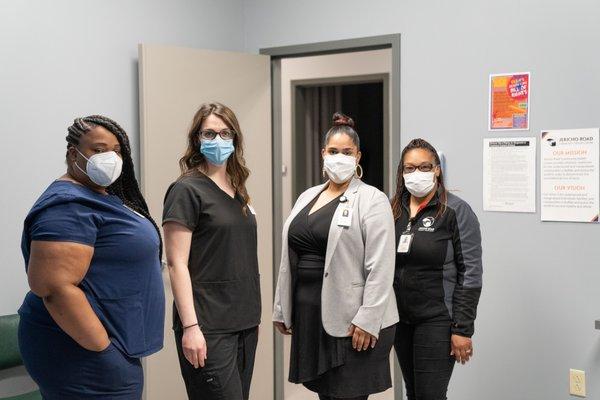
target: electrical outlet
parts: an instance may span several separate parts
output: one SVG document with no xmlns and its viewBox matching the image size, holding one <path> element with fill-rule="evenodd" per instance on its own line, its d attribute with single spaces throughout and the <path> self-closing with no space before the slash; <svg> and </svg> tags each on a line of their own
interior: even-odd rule
<svg viewBox="0 0 600 400">
<path fill-rule="evenodd" d="M 570 369 L 570 394 L 575 396 L 586 397 L 585 376 L 585 371 Z"/>
</svg>

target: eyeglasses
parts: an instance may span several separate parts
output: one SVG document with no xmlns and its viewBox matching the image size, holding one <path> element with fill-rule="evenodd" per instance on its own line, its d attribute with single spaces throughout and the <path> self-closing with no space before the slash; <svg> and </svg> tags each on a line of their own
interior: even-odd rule
<svg viewBox="0 0 600 400">
<path fill-rule="evenodd" d="M 208 130 L 203 130 L 199 132 L 199 135 L 201 139 L 211 140 L 215 139 L 218 134 L 223 140 L 228 140 L 233 139 L 236 134 L 237 134 L 234 130 L 228 129 L 224 129 L 218 132 L 215 131 L 211 129 L 206 129 Z"/>
<path fill-rule="evenodd" d="M 418 166 L 410 165 L 404 165 L 402 171 L 403 169 L 403 173 L 407 174 L 415 172 L 417 169 L 422 172 L 429 172 L 433 170 L 437 165 L 434 165 L 429 163 L 425 163 Z"/>
</svg>

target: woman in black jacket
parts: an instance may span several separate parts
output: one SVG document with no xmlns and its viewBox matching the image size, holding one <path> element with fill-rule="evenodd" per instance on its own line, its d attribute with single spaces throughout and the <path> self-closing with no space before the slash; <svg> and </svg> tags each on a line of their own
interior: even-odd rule
<svg viewBox="0 0 600 400">
<path fill-rule="evenodd" d="M 409 143 L 403 151 L 397 175 L 397 189 L 392 201 L 397 240 L 396 269 L 394 283 L 400 319 L 396 332 L 395 349 L 399 359 L 406 386 L 408 400 L 434 400 L 445 399 L 455 360 L 464 364 L 473 356 L 472 336 L 474 332 L 474 322 L 482 285 L 482 260 L 481 237 L 478 219 L 468 204 L 458 197 L 446 191 L 438 155 L 434 147 L 423 139 L 415 139 Z"/>
</svg>

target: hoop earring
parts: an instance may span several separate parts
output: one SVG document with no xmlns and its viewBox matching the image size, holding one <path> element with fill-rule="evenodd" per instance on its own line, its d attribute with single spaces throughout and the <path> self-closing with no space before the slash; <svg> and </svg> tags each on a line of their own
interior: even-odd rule
<svg viewBox="0 0 600 400">
<path fill-rule="evenodd" d="M 357 164 L 357 171 L 355 171 L 355 176 L 359 179 L 361 179 L 363 175 L 363 169 L 361 165 L 359 164 Z M 358 169 L 360 169 L 360 174 L 358 173 Z"/>
</svg>

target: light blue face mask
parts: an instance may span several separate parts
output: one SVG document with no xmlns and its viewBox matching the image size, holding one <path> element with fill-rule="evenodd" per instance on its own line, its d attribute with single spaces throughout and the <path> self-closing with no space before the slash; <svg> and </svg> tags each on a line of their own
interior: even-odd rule
<svg viewBox="0 0 600 400">
<path fill-rule="evenodd" d="M 202 139 L 200 145 L 200 151 L 207 159 L 211 164 L 217 165 L 221 165 L 225 163 L 229 157 L 234 151 L 233 139 L 226 140 L 222 139 L 218 134 L 215 139 L 209 140 Z"/>
</svg>

